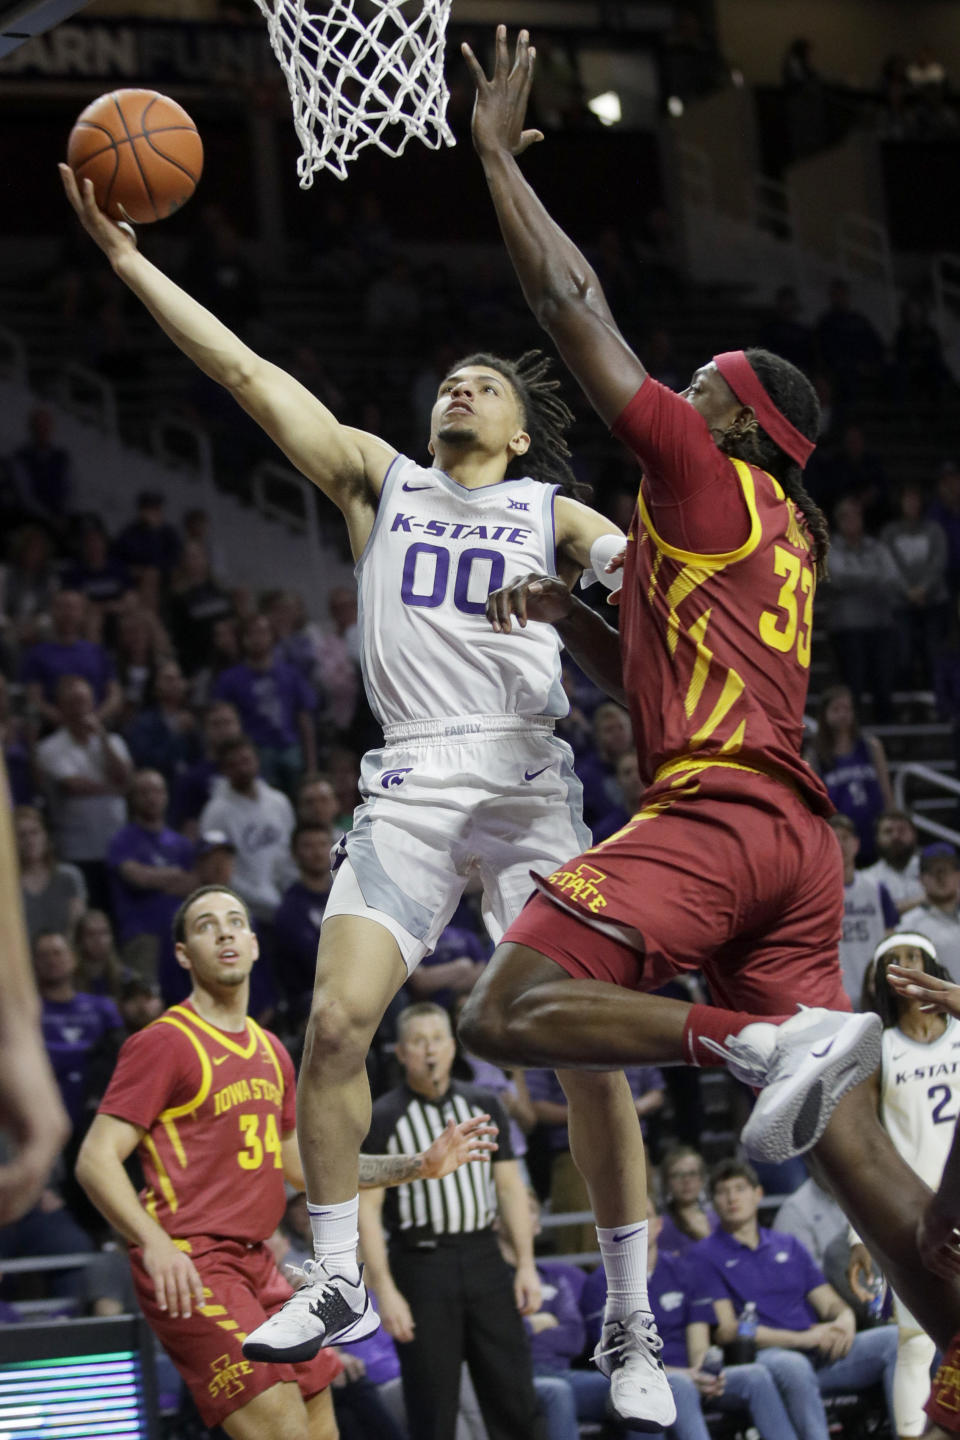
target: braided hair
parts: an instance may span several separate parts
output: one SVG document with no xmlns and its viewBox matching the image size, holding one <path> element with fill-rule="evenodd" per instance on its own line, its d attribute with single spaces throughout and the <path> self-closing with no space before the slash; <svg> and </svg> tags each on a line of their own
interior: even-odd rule
<svg viewBox="0 0 960 1440">
<path fill-rule="evenodd" d="M 874 989 L 873 1008 L 881 1019 L 884 1030 L 898 1025 L 900 1016 L 898 1001 L 901 997 L 894 991 L 887 978 L 887 967 L 891 957 L 887 954 L 876 961 L 874 975 Z M 939 979 L 949 981 L 953 978 L 945 968 L 925 952 L 921 952 L 923 957 L 923 969 L 925 973 Z M 904 944 L 910 944 L 909 935 L 904 935 Z"/>
<path fill-rule="evenodd" d="M 574 420 L 574 414 L 559 394 L 561 381 L 550 377 L 551 361 L 540 349 L 531 349 L 514 362 L 483 352 L 466 356 L 449 369 L 450 375 L 466 367 L 485 367 L 501 374 L 515 392 L 521 411 L 521 423 L 530 437 L 530 446 L 524 455 L 512 457 L 507 467 L 506 478 L 513 479 L 530 473 L 539 481 L 558 485 L 563 493 L 581 499 L 590 495 L 590 487 L 577 480 L 569 462 L 571 453 L 565 436 Z"/>
<path fill-rule="evenodd" d="M 720 447 L 726 453 L 769 472 L 780 484 L 785 494 L 797 507 L 813 542 L 813 563 L 818 578 L 826 578 L 830 539 L 827 517 L 806 490 L 801 467 L 791 458 L 759 426 L 743 434 L 736 434 L 727 441 L 721 439 Z M 820 426 L 820 405 L 812 384 L 798 368 L 785 359 L 761 348 L 752 347 L 743 352 L 773 403 L 800 433 L 810 440 L 816 440 Z"/>
</svg>

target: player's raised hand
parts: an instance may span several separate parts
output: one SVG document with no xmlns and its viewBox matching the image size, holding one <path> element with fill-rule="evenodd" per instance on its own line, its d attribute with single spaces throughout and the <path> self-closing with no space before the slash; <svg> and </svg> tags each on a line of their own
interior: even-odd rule
<svg viewBox="0 0 960 1440">
<path fill-rule="evenodd" d="M 952 1015 L 960 1019 L 960 985 L 920 971 L 890 964 L 885 972 L 892 989 L 904 997 L 921 1001 L 923 1010 Z"/>
<path fill-rule="evenodd" d="M 488 79 L 468 44 L 464 43 L 461 48 L 476 85 L 476 96 L 472 122 L 472 132 L 475 148 L 481 156 L 498 151 L 519 155 L 532 144 L 545 138 L 540 130 L 524 128 L 525 114 L 534 71 L 535 49 L 530 45 L 528 31 L 520 30 L 511 66 L 506 25 L 498 25 L 496 32 L 494 74 Z"/>
<path fill-rule="evenodd" d="M 493 629 L 500 633 L 509 633 L 512 627 L 512 617 L 516 616 L 520 626 L 524 629 L 529 619 L 553 624 L 568 617 L 573 604 L 572 594 L 562 581 L 550 575 L 531 573 L 512 584 L 490 593 L 487 601 L 486 616 Z"/>
<path fill-rule="evenodd" d="M 482 1114 L 456 1124 L 453 1120 L 448 1121 L 444 1131 L 423 1154 L 421 1160 L 421 1177 L 427 1179 L 440 1179 L 456 1170 L 462 1165 L 487 1158 L 497 1150 L 496 1136 L 499 1129 L 488 1114 Z"/>
<path fill-rule="evenodd" d="M 97 206 L 92 180 L 84 179 L 79 185 L 73 171 L 68 164 L 60 163 L 58 167 L 65 192 L 68 200 L 84 228 L 113 264 L 125 255 L 136 251 L 137 245 L 133 227 L 125 222 L 115 223 Z"/>
<path fill-rule="evenodd" d="M 173 1317 L 190 1318 L 193 1309 L 200 1309 L 205 1302 L 203 1282 L 192 1260 L 158 1227 L 158 1233 L 147 1242 L 142 1251 L 143 1264 L 154 1283 L 158 1307 Z"/>
</svg>

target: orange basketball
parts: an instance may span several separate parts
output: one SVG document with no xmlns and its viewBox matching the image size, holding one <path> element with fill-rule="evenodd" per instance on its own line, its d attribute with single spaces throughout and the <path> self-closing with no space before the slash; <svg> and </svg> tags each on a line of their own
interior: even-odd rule
<svg viewBox="0 0 960 1440">
<path fill-rule="evenodd" d="M 113 220 L 128 219 L 137 223 L 149 223 L 172 215 L 190 198 L 199 180 L 203 164 L 203 146 L 195 124 L 183 108 L 173 100 L 149 89 L 122 89 L 99 97 L 81 113 L 68 138 L 67 160 L 79 181 L 88 177 L 93 183 L 98 204 Z"/>
</svg>

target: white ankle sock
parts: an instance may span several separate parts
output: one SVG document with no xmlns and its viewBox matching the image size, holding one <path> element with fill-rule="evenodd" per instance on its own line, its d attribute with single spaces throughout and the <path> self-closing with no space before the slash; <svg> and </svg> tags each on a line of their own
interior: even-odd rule
<svg viewBox="0 0 960 1440">
<path fill-rule="evenodd" d="M 351 1200 L 333 1205 L 317 1205 L 307 1202 L 316 1260 L 322 1262 L 328 1272 L 338 1274 L 355 1283 L 359 1278 L 359 1268 L 357 1260 L 359 1195 Z"/>
<path fill-rule="evenodd" d="M 607 1295 L 604 1316 L 605 1321 L 624 1318 L 638 1310 L 650 1312 L 647 1287 L 648 1221 L 633 1223 L 610 1228 L 595 1227 L 607 1280 Z"/>
</svg>

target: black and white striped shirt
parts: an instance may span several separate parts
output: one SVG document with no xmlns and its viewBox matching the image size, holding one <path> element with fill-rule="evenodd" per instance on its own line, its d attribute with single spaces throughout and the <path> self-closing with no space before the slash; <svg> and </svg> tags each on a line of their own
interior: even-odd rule
<svg viewBox="0 0 960 1440">
<path fill-rule="evenodd" d="M 449 1118 L 459 1122 L 487 1112 L 499 1129 L 493 1160 L 473 1161 L 440 1180 L 416 1180 L 385 1190 L 383 1221 L 389 1235 L 407 1232 L 425 1237 L 474 1233 L 490 1229 L 498 1211 L 492 1164 L 513 1159 L 507 1117 L 501 1102 L 492 1092 L 468 1083 L 452 1081 L 445 1095 L 435 1100 L 426 1099 L 402 1083 L 374 1103 L 370 1131 L 363 1146 L 364 1153 L 415 1154 L 429 1146 L 444 1130 Z"/>
</svg>

